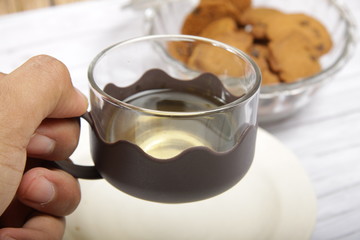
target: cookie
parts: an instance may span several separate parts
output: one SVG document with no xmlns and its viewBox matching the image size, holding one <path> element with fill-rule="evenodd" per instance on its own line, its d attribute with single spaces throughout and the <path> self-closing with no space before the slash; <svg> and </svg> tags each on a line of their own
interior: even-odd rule
<svg viewBox="0 0 360 240">
<path fill-rule="evenodd" d="M 274 73 L 267 69 L 261 71 L 262 76 L 262 80 L 261 84 L 264 85 L 275 85 L 280 83 L 280 80 L 277 74 Z"/>
<path fill-rule="evenodd" d="M 271 19 L 275 16 L 279 15 L 283 15 L 283 13 L 275 9 L 269 8 L 249 8 L 244 12 L 243 12 L 240 18 L 240 23 L 243 25 L 248 26 L 250 27 L 250 31 L 254 36 L 254 37 L 258 39 L 262 39 L 266 38 L 266 31 L 268 24 L 272 21 Z"/>
<path fill-rule="evenodd" d="M 189 59 L 188 64 L 191 68 L 203 71 L 208 71 L 217 74 L 226 74 L 237 77 L 244 74 L 243 66 L 240 64 L 235 55 L 227 51 L 208 45 L 200 45 L 195 47 L 194 51 Z M 200 34 L 201 36 L 213 39 L 224 43 L 230 45 L 243 51 L 251 46 L 253 42 L 253 36 L 243 30 L 238 30 L 237 25 L 234 19 L 227 17 L 215 21 L 208 25 Z"/>
<path fill-rule="evenodd" d="M 205 72 L 209 72 L 218 75 L 226 75 L 234 77 L 239 77 L 244 75 L 244 66 L 239 63 L 239 59 L 232 53 L 219 48 L 214 48 L 213 46 L 205 44 L 198 44 L 194 49 L 188 61 L 187 65 L 192 69 L 201 71 Z"/>
<path fill-rule="evenodd" d="M 223 18 L 209 24 L 200 34 L 201 36 L 213 39 L 227 44 L 237 48 L 244 51 L 250 47 L 253 43 L 253 39 L 252 35 L 247 32 L 243 30 L 238 29 L 235 21 L 231 18 Z"/>
<path fill-rule="evenodd" d="M 280 83 L 280 80 L 278 76 L 270 70 L 268 63 L 269 59 L 269 55 L 270 55 L 268 47 L 264 45 L 257 44 L 253 44 L 247 51 L 248 55 L 254 60 L 259 67 L 262 74 L 262 85 L 265 85 L 276 84 Z"/>
<path fill-rule="evenodd" d="M 195 35 L 199 35 L 202 30 L 209 24 L 214 21 L 224 17 L 231 17 L 235 19 L 239 14 L 236 8 L 230 3 L 226 1 L 214 0 L 211 1 L 207 0 L 198 5 L 191 13 L 187 15 L 182 26 L 181 33 L 184 34 Z"/>
<path fill-rule="evenodd" d="M 190 42 L 180 41 L 178 42 L 170 42 L 167 47 L 170 56 L 171 56 L 177 60 L 182 61 L 180 62 L 186 63 L 188 60 L 189 56 L 190 56 L 194 46 L 194 44 Z"/>
<path fill-rule="evenodd" d="M 250 0 L 228 0 L 241 12 L 242 12 L 251 7 L 252 1 Z"/>
<path fill-rule="evenodd" d="M 237 24 L 235 20 L 233 18 L 229 17 L 223 17 L 225 18 L 221 18 L 212 22 L 208 25 L 201 31 L 199 35 L 205 37 L 214 39 L 215 38 L 218 36 L 232 32 L 236 31 L 237 29 Z"/>
<path fill-rule="evenodd" d="M 305 36 L 308 40 L 310 44 L 309 50 L 313 56 L 317 58 L 323 55 L 329 51 L 332 47 L 332 42 L 331 37 L 324 25 L 314 18 L 310 16 L 303 14 L 284 14 L 286 15 L 278 16 L 274 17 L 268 24 L 266 32 L 267 37 L 271 40 L 275 40 L 283 38 L 291 32 L 297 31 Z"/>
<path fill-rule="evenodd" d="M 242 30 L 237 31 L 231 32 L 228 33 L 216 36 L 214 36 L 214 39 L 218 41 L 222 42 L 239 49 L 240 50 L 245 52 L 245 50 L 249 48 L 252 44 L 253 43 L 253 39 L 252 35 Z"/>
<path fill-rule="evenodd" d="M 316 58 L 314 58 L 304 43 L 308 40 L 301 34 L 295 31 L 282 38 L 270 42 L 269 47 L 269 61 L 271 70 L 275 72 L 279 75 L 281 81 L 288 83 L 293 82 L 302 78 L 308 77 L 317 73 L 322 69 L 319 63 Z"/>
<path fill-rule="evenodd" d="M 235 47 L 245 52 L 253 58 L 261 70 L 263 79 L 262 84 L 265 85 L 281 83 L 289 83 L 318 73 L 321 69 L 318 59 L 332 49 L 332 42 L 331 37 L 324 25 L 312 17 L 301 13 L 293 14 L 287 14 L 276 9 L 264 7 L 253 8 L 250 0 L 200 0 L 199 4 L 193 12 L 186 17 L 182 30 L 182 34 L 198 35 L 220 41 Z M 173 49 L 173 55 L 191 67 L 203 71 L 209 71 L 220 75 L 225 67 L 232 76 L 238 76 L 245 70 L 233 63 L 230 57 L 204 46 L 191 46 L 178 46 Z"/>
<path fill-rule="evenodd" d="M 260 68 L 261 69 L 267 69 L 268 67 L 269 51 L 268 47 L 264 45 L 256 44 L 252 44 L 246 51 L 249 56 L 253 58 Z"/>
</svg>

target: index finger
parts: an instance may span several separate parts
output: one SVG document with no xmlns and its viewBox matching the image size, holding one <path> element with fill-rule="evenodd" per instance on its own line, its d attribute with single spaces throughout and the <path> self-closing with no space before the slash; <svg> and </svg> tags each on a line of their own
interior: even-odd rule
<svg viewBox="0 0 360 240">
<path fill-rule="evenodd" d="M 0 83 L 2 90 L 6 90 L 7 96 L 12 96 L 0 104 L 6 106 L 7 103 L 12 103 L 12 106 L 16 106 L 19 116 L 32 116 L 34 120 L 41 121 L 46 117 L 63 118 L 79 116 L 86 111 L 87 105 L 87 101 L 85 97 L 73 87 L 70 75 L 68 70 L 64 64 L 58 60 L 49 56 L 44 55 L 40 55 L 30 59 L 10 74 L 4 76 Z M 13 113 L 13 109 L 6 109 Z M 30 123 L 35 121 L 26 121 Z"/>
<path fill-rule="evenodd" d="M 0 203 L 0 215 L 10 202 L 13 197 L 20 182 L 25 164 L 26 158 L 26 148 L 32 135 L 43 120 L 48 117 L 55 118 L 66 118 L 79 116 L 85 112 L 87 108 L 87 99 L 78 91 L 72 86 L 70 75 L 65 65 L 59 61 L 49 56 L 41 55 L 32 58 L 10 74 L 2 75 L 0 82 L 0 171 L 0 196 L 2 196 Z"/>
</svg>

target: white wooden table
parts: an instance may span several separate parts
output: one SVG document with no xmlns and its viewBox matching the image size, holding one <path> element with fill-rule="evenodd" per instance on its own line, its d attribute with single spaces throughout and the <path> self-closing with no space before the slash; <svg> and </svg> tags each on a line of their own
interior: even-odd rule
<svg viewBox="0 0 360 240">
<path fill-rule="evenodd" d="M 360 240 L 360 234 L 360 59 L 360 47 L 358 47 L 352 59 L 333 81 L 323 88 L 315 97 L 312 104 L 307 107 L 296 115 L 286 120 L 262 127 L 274 135 L 295 153 L 306 170 L 313 184 L 318 200 L 318 217 L 313 236 L 315 240 Z M 87 66 L 95 55 L 104 48 L 116 42 L 132 37 L 143 35 L 143 27 L 141 15 L 137 14 L 130 10 L 121 10 L 121 5 L 126 4 L 125 0 L 97 0 L 32 11 L 0 16 L 0 71 L 5 73 L 11 71 L 33 55 L 46 54 L 54 56 L 64 62 L 70 70 L 75 85 L 87 95 Z M 346 2 L 360 26 L 360 0 L 345 0 Z"/>
</svg>

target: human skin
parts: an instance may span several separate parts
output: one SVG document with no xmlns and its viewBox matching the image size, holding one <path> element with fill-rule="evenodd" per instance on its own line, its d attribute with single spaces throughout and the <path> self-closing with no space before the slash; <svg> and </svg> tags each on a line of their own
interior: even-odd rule
<svg viewBox="0 0 360 240">
<path fill-rule="evenodd" d="M 65 226 L 64 216 L 70 214 L 77 206 L 80 200 L 80 190 L 78 182 L 70 175 L 60 170 L 52 170 L 41 167 L 40 159 L 52 161 L 67 159 L 77 146 L 80 129 L 77 117 L 81 115 L 86 111 L 88 103 L 85 97 L 73 87 L 69 72 L 64 64 L 49 56 L 41 55 L 33 57 L 9 74 L 0 73 L 0 211 L 0 240 L 8 240 L 12 239 L 23 240 L 61 239 L 63 235 Z"/>
</svg>

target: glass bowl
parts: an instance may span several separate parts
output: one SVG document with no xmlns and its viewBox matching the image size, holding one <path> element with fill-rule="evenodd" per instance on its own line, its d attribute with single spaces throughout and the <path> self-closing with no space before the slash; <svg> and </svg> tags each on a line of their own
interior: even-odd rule
<svg viewBox="0 0 360 240">
<path fill-rule="evenodd" d="M 310 102 L 313 96 L 321 86 L 329 82 L 333 77 L 335 73 L 343 67 L 354 51 L 355 43 L 355 25 L 350 13 L 338 0 L 252 0 L 253 7 L 268 7 L 277 9 L 286 13 L 304 13 L 314 17 L 324 24 L 332 37 L 333 45 L 332 50 L 320 58 L 320 63 L 322 67 L 322 71 L 315 75 L 301 79 L 292 83 L 282 83 L 274 85 L 262 85 L 260 93 L 258 117 L 260 123 L 275 121 L 289 116 L 296 112 Z M 195 7 L 199 1 L 197 0 L 153 0 L 144 5 L 146 33 L 151 34 L 177 34 L 181 32 L 182 25 L 185 18 Z"/>
</svg>

